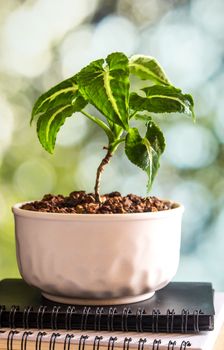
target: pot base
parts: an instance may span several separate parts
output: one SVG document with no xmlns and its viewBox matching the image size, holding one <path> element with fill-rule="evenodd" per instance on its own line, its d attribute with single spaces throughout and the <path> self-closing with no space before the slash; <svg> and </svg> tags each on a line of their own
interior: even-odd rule
<svg viewBox="0 0 224 350">
<path fill-rule="evenodd" d="M 59 296 L 55 296 L 44 292 L 41 292 L 44 297 L 52 301 L 59 303 L 67 304 L 72 305 L 110 305 L 129 304 L 134 303 L 148 299 L 152 297 L 155 293 L 156 292 L 151 292 L 135 296 L 127 297 L 116 298 L 104 299 L 92 299 L 72 298 Z"/>
</svg>

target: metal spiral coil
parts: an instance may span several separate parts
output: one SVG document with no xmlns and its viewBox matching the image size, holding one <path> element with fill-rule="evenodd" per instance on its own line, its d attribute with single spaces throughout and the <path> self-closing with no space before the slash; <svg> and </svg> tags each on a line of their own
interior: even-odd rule
<svg viewBox="0 0 224 350">
<path fill-rule="evenodd" d="M 64 342 L 64 350 L 70 350 L 71 339 L 74 338 L 74 334 L 66 334 Z"/>
<path fill-rule="evenodd" d="M 29 335 L 31 335 L 34 333 L 30 331 L 24 331 L 22 336 L 21 343 L 21 350 L 26 350 L 27 348 L 27 342 Z"/>
<path fill-rule="evenodd" d="M 35 350 L 41 350 L 41 345 L 43 336 L 47 335 L 46 334 L 46 332 L 39 331 L 36 338 L 35 345 Z"/>
<path fill-rule="evenodd" d="M 87 328 L 87 324 L 88 318 L 91 308 L 89 307 L 84 307 L 82 314 L 81 321 L 81 330 L 86 330 Z"/>
<path fill-rule="evenodd" d="M 76 338 L 75 334 L 71 333 L 63 334 L 65 333 L 55 333 L 57 332 L 50 333 L 50 341 L 49 338 L 49 334 L 43 331 L 39 331 L 36 336 L 36 338 L 32 337 L 32 343 L 34 339 L 35 350 L 42 350 L 43 338 L 48 335 L 49 350 L 55 350 L 56 345 L 58 337 L 62 336 L 64 340 L 62 344 L 63 344 L 63 350 L 71 350 L 71 344 L 74 348 L 74 344 L 78 344 L 78 350 L 85 350 L 86 340 L 90 337 L 87 335 L 80 335 Z M 147 349 L 149 345 L 151 350 L 160 350 L 161 346 L 166 346 L 166 350 L 172 350 L 177 349 L 177 344 L 176 340 L 169 340 L 167 345 L 163 344 L 161 339 L 150 340 L 146 338 L 139 338 L 136 343 L 135 350 L 142 350 Z M 15 335 L 20 335 L 16 339 L 17 342 L 20 341 L 20 350 L 27 350 L 28 348 L 29 336 L 34 335 L 34 331 L 25 331 L 9 330 L 7 338 L 7 344 L 6 349 L 11 350 L 15 349 L 13 343 Z M 92 341 L 88 343 L 88 347 L 90 344 L 93 350 L 99 350 L 102 342 L 103 342 L 103 346 L 107 348 L 107 350 L 114 350 L 116 343 L 118 339 L 116 336 L 112 336 L 106 341 L 102 335 L 96 335 Z M 123 345 L 119 342 L 121 350 L 130 350 L 130 345 L 133 340 L 131 337 L 125 337 L 123 340 Z M 178 348 L 180 350 L 186 350 L 191 347 L 191 343 L 189 341 L 183 340 Z M 0 333 L 5 333 L 6 331 L 2 330 Z M 133 347 L 133 342 L 131 346 Z M 71 340 L 74 339 L 74 342 Z"/>
<path fill-rule="evenodd" d="M 58 337 L 62 334 L 58 333 L 54 333 L 56 332 L 52 333 L 50 340 L 49 346 L 49 350 L 55 350 L 55 346 L 57 337 Z"/>
<path fill-rule="evenodd" d="M 114 331 L 114 317 L 117 312 L 117 311 L 116 307 L 110 307 L 108 312 L 107 323 L 107 330 L 110 331 Z"/>
<path fill-rule="evenodd" d="M 68 306 L 66 310 L 65 321 L 65 329 L 67 330 L 71 330 L 72 328 L 72 317 L 74 313 L 75 315 L 76 308 L 73 306 Z"/>
<path fill-rule="evenodd" d="M 51 312 L 51 329 L 56 330 L 58 329 L 58 314 L 61 308 L 60 306 L 54 306 Z"/>
<path fill-rule="evenodd" d="M 94 326 L 94 330 L 97 331 L 101 331 L 101 317 L 104 312 L 104 308 L 102 307 L 97 307 L 96 312 L 95 310 Z"/>
<path fill-rule="evenodd" d="M 33 307 L 31 306 L 27 306 L 29 307 L 24 308 L 23 315 L 23 328 L 26 329 L 30 328 L 29 323 L 29 317 L 30 313 L 33 309 Z"/>
<path fill-rule="evenodd" d="M 16 327 L 15 319 L 17 311 L 19 311 L 19 306 L 13 305 L 12 304 L 9 314 L 9 327 L 15 329 L 13 328 L 17 328 Z"/>
<path fill-rule="evenodd" d="M 47 309 L 47 306 L 45 306 L 41 305 L 38 310 L 37 315 L 37 320 L 36 318 L 37 325 L 37 329 L 43 329 L 44 327 L 44 315 Z"/>
</svg>

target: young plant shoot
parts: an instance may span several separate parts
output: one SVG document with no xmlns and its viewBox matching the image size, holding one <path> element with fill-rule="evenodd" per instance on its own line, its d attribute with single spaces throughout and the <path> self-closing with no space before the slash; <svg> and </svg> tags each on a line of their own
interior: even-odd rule
<svg viewBox="0 0 224 350">
<path fill-rule="evenodd" d="M 124 143 L 125 154 L 131 162 L 145 171 L 148 177 L 147 189 L 150 189 L 159 167 L 160 157 L 165 148 L 165 140 L 162 132 L 152 117 L 155 113 L 182 113 L 194 119 L 193 100 L 189 94 L 183 94 L 181 90 L 173 86 L 169 81 L 165 73 L 157 61 L 149 56 L 135 55 L 128 59 L 124 53 L 115 52 L 102 59 L 95 60 L 72 77 L 63 81 L 39 97 L 33 108 L 31 122 L 37 120 L 37 132 L 40 143 L 49 153 L 53 153 L 58 131 L 68 117 L 75 116 L 75 112 L 80 112 L 86 117 L 99 126 L 106 134 L 108 142 L 105 147 L 106 153 L 97 170 L 94 190 L 97 201 L 100 202 L 99 190 L 101 175 L 105 166 L 110 160 L 120 144 Z M 138 91 L 130 91 L 130 79 L 132 74 L 145 82 L 145 87 Z M 145 125 L 145 137 L 140 136 L 138 128 L 131 126 L 133 118 L 137 119 Z M 99 118 L 89 113 L 88 105 L 93 105 L 103 116 Z"/>
</svg>

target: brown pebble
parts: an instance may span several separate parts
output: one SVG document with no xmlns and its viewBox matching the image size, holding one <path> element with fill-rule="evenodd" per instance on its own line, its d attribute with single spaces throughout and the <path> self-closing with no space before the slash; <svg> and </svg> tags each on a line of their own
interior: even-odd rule
<svg viewBox="0 0 224 350">
<path fill-rule="evenodd" d="M 106 195 L 109 197 L 120 197 L 121 196 L 120 192 L 117 191 L 113 191 L 115 192 L 112 192 Z"/>
<path fill-rule="evenodd" d="M 157 208 L 153 206 L 151 209 L 151 212 L 157 212 L 159 210 Z"/>
<path fill-rule="evenodd" d="M 79 205 L 78 204 L 75 208 L 75 209 L 78 214 L 80 214 L 84 213 L 85 210 L 84 210 L 83 206 Z"/>
</svg>

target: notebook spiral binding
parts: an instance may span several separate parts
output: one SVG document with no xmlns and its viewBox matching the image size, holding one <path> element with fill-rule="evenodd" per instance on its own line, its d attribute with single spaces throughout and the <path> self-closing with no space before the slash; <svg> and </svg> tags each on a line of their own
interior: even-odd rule
<svg viewBox="0 0 224 350">
<path fill-rule="evenodd" d="M 101 319 L 104 309 L 103 307 L 97 307 L 95 314 L 94 321 L 94 330 L 97 331 L 101 331 Z M 111 321 L 113 325 L 113 318 L 112 316 L 112 321 Z M 109 317 L 107 318 L 110 318 L 110 314 L 108 315 Z M 116 312 L 115 310 L 114 314 Z"/>
<path fill-rule="evenodd" d="M 170 312 L 169 308 L 167 311 L 166 327 L 166 331 L 167 333 L 171 332 L 171 333 L 173 332 L 174 318 L 175 313 L 173 308 Z"/>
<path fill-rule="evenodd" d="M 34 333 L 29 331 L 24 331 L 22 336 L 21 345 L 21 350 L 26 350 L 28 337 Z"/>
<path fill-rule="evenodd" d="M 61 307 L 59 306 L 54 306 L 51 312 L 51 329 L 57 330 L 58 328 L 58 324 L 57 320 L 58 318 L 58 314 L 60 310 Z"/>
<path fill-rule="evenodd" d="M 12 330 L 8 333 L 7 342 L 7 350 L 14 350 L 13 346 L 14 336 L 22 332 L 20 339 L 21 339 L 21 350 L 27 350 L 27 344 L 30 336 L 34 333 L 30 331 L 22 331 Z M 149 344 L 152 346 L 152 350 L 160 350 L 161 343 L 161 339 L 155 339 L 149 343 L 146 338 L 139 338 L 137 345 L 137 350 L 144 350 L 147 344 L 147 349 Z M 186 350 L 191 347 L 191 342 L 183 340 L 178 349 L 175 341 L 169 340 L 167 347 L 167 350 Z M 47 333 L 43 331 L 39 331 L 36 336 L 35 341 L 35 350 L 41 350 L 42 342 L 44 337 L 47 336 Z M 64 338 L 63 349 L 66 350 L 70 350 L 72 338 L 76 339 L 74 334 L 66 333 L 68 334 L 63 334 Z M 54 350 L 57 342 L 57 338 L 61 336 L 62 334 L 54 332 L 51 335 L 49 345 L 49 350 Z M 87 335 L 81 335 L 78 340 L 78 350 L 85 350 L 86 340 L 90 337 Z M 111 336 L 107 342 L 106 346 L 108 350 L 113 350 L 116 345 L 117 337 L 113 337 Z M 100 342 L 105 338 L 102 336 L 96 335 L 93 342 L 93 350 L 99 350 Z M 132 341 L 132 337 L 125 337 L 123 343 L 122 350 L 129 350 L 129 347 Z M 0 333 L 4 333 L 6 331 L 0 331 Z"/>
<path fill-rule="evenodd" d="M 64 350 L 70 350 L 71 339 L 74 337 L 74 334 L 66 334 L 64 344 Z"/>
<path fill-rule="evenodd" d="M 108 331 L 114 331 L 114 316 L 117 312 L 117 309 L 113 307 L 110 307 L 109 309 L 107 323 L 107 327 Z M 122 318 L 122 331 L 126 331 L 127 329 L 127 322 L 128 314 L 130 310 L 126 308 L 123 309 Z M 125 316 L 125 326 L 123 326 L 123 320 Z M 96 328 L 95 330 L 97 330 Z"/>
<path fill-rule="evenodd" d="M 16 312 L 19 310 L 19 307 L 15 305 L 12 305 L 9 313 L 9 327 L 12 328 L 16 328 L 15 321 Z"/>
<path fill-rule="evenodd" d="M 36 318 L 37 325 L 37 329 L 43 329 L 44 327 L 43 320 L 46 309 L 47 311 L 47 306 L 43 306 L 41 305 L 38 310 L 37 315 L 37 320 Z"/>
<path fill-rule="evenodd" d="M 29 316 L 30 312 L 34 309 L 33 308 L 32 306 L 28 306 L 28 307 L 24 309 L 23 316 L 23 327 L 24 329 L 28 329 L 29 327 Z"/>
<path fill-rule="evenodd" d="M 65 321 L 65 329 L 67 330 L 71 330 L 72 328 L 72 317 L 74 313 L 75 315 L 75 307 L 73 306 L 68 306 L 66 310 Z"/>
<path fill-rule="evenodd" d="M 41 350 L 41 345 L 43 336 L 44 336 L 48 333 L 40 331 L 39 331 L 36 338 L 35 346 L 35 350 Z"/>
<path fill-rule="evenodd" d="M 41 305 L 35 313 L 32 306 L 26 306 L 21 312 L 19 306 L 14 305 L 7 311 L 4 305 L 0 307 L 0 328 L 3 327 L 2 320 L 5 313 L 8 315 L 8 326 L 12 329 L 18 328 L 17 313 L 22 313 L 22 324 L 19 324 L 19 328 L 29 329 L 35 327 L 40 330 L 46 328 L 46 320 L 45 318 L 50 316 L 50 322 L 49 326 L 53 331 L 62 328 L 69 330 L 74 329 L 74 324 L 75 320 L 77 328 L 77 316 L 80 317 L 79 326 L 78 328 L 84 331 L 88 329 L 90 317 L 93 330 L 98 331 L 105 330 L 105 316 L 106 318 L 106 326 L 108 331 L 118 330 L 115 327 L 115 317 L 116 319 L 116 323 L 121 331 L 125 332 L 130 330 L 129 325 L 129 316 L 134 316 L 135 331 L 140 332 L 149 331 L 149 329 L 145 329 L 144 326 L 143 318 L 146 313 L 144 308 L 138 308 L 135 314 L 133 313 L 130 307 L 124 307 L 119 317 L 119 325 L 116 316 L 118 313 L 116 307 L 111 307 L 107 310 L 103 307 L 98 307 L 95 309 L 85 306 L 81 310 L 77 310 L 75 306 L 69 306 L 62 313 L 61 306 L 53 306 L 50 310 L 47 306 Z M 200 316 L 204 313 L 200 310 L 195 310 L 190 313 L 188 309 L 183 309 L 180 316 L 180 331 L 186 334 L 189 330 L 189 317 L 191 317 L 191 328 L 193 319 L 193 332 L 197 333 L 200 332 L 199 322 Z M 174 326 L 175 320 L 175 310 L 170 310 L 168 309 L 165 316 L 165 331 L 172 334 L 175 330 Z M 159 309 L 153 309 L 151 316 L 151 332 L 156 333 L 160 332 L 160 317 L 161 313 Z M 104 317 L 104 321 L 102 323 L 102 317 Z"/>
<path fill-rule="evenodd" d="M 158 308 L 157 310 L 153 309 L 152 314 L 152 332 L 158 332 L 159 330 L 159 319 L 160 311 Z"/>
</svg>

